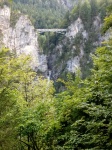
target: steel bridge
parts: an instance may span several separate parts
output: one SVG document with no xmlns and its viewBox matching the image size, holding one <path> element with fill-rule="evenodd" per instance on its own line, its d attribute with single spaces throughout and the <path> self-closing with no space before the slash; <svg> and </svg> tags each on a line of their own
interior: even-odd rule
<svg viewBox="0 0 112 150">
<path fill-rule="evenodd" d="M 58 32 L 56 33 L 66 32 L 68 30 L 66 29 L 37 29 L 38 34 L 39 33 L 48 32 Z"/>
</svg>

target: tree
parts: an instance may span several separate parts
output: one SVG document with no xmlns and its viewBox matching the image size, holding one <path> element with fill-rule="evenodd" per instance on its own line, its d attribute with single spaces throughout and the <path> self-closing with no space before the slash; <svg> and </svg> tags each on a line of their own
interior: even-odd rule
<svg viewBox="0 0 112 150">
<path fill-rule="evenodd" d="M 107 28 L 103 30 L 105 31 L 104 32 L 111 27 L 112 27 L 112 15 L 111 15 L 107 18 L 105 18 L 105 23 L 104 28 Z"/>
<path fill-rule="evenodd" d="M 48 132 L 47 135 L 48 142 L 50 149 L 56 149 L 54 148 L 61 149 L 94 149 L 92 150 L 101 149 L 111 149 L 112 145 L 111 134 L 112 136 L 112 112 L 111 114 L 112 106 L 111 100 L 112 98 L 112 62 L 112 39 L 110 39 L 106 42 L 104 42 L 102 46 L 98 48 L 92 58 L 93 58 L 93 64 L 92 75 L 85 80 L 78 83 L 71 80 L 68 81 L 70 82 L 65 82 L 66 86 L 67 84 L 67 89 L 63 92 L 57 95 L 55 103 L 56 108 L 56 120 Z M 75 84 L 70 84 L 73 83 Z"/>
<path fill-rule="evenodd" d="M 0 118 L 1 116 L 0 125 L 0 148 L 4 150 L 11 149 L 27 148 L 28 150 L 32 148 L 33 149 L 39 149 L 36 147 L 42 147 L 43 136 L 41 135 L 44 135 L 44 130 L 46 130 L 46 124 L 49 122 L 52 115 L 53 107 L 51 107 L 53 96 L 54 89 L 53 86 L 52 82 L 47 80 L 42 77 L 37 77 L 36 71 L 35 73 L 30 67 L 31 57 L 22 55 L 18 57 L 18 58 L 13 55 L 15 54 L 10 53 L 8 49 L 4 48 L 0 51 Z"/>
<path fill-rule="evenodd" d="M 15 139 L 15 136 L 17 136 L 16 127 L 18 123 L 19 122 L 15 120 L 19 117 L 21 107 L 23 103 L 22 99 L 19 94 L 19 92 L 16 87 L 15 85 L 18 80 L 19 80 L 17 77 L 18 71 L 15 67 L 17 59 L 10 53 L 8 49 L 4 48 L 1 50 L 0 51 L 0 119 L 0 148 L 3 149 L 13 149 L 13 147 L 16 147 L 18 140 Z"/>
<path fill-rule="evenodd" d="M 33 78 L 30 83 L 28 77 L 30 77 L 29 74 L 26 74 L 26 78 L 22 83 L 23 91 L 22 95 L 24 96 L 24 100 L 27 100 L 27 105 L 24 109 L 21 116 L 20 117 L 20 123 L 18 127 L 18 129 L 20 137 L 20 146 L 25 148 L 26 147 L 29 149 L 37 150 L 43 148 L 45 149 L 45 146 L 43 142 L 44 136 L 47 129 L 49 125 L 50 119 L 53 114 L 52 113 L 53 109 L 52 104 L 54 89 L 52 83 L 52 82 L 46 80 L 48 79 L 42 79 L 41 77 L 37 77 L 37 79 L 35 82 L 35 78 Z M 25 86 L 25 90 L 24 88 Z"/>
<path fill-rule="evenodd" d="M 91 6 L 89 1 L 87 0 L 82 4 L 80 10 L 81 8 L 80 12 L 80 16 L 84 23 L 86 28 L 88 29 L 90 27 L 91 23 Z"/>
</svg>

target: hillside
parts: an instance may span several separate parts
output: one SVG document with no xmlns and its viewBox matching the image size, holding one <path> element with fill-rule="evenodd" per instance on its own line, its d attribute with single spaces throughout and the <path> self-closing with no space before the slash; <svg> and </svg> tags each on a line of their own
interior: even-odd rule
<svg viewBox="0 0 112 150">
<path fill-rule="evenodd" d="M 37 28 L 57 28 L 64 17 L 65 13 L 74 6 L 72 5 L 76 3 L 75 2 L 74 0 L 25 0 L 14 0 L 13 6 L 14 10 L 19 10 L 23 13 L 28 15 L 33 23 L 36 29 Z"/>
<path fill-rule="evenodd" d="M 87 77 L 90 73 L 90 69 L 92 66 L 92 62 L 90 54 L 94 53 L 97 46 L 101 45 L 101 43 L 104 39 L 104 36 L 101 35 L 101 28 L 103 20 L 106 15 L 106 7 L 112 2 L 109 0 L 106 1 L 102 0 L 98 0 L 92 1 L 88 0 L 80 1 L 74 1 L 75 5 L 73 7 L 73 1 L 41 1 L 19 1 L 14 1 L 11 5 L 12 9 L 10 12 L 8 19 L 8 24 L 9 28 L 7 30 L 3 29 L 4 40 L 4 44 L 8 46 L 11 49 L 15 51 L 15 49 L 18 55 L 22 52 L 28 53 L 31 52 L 34 59 L 33 62 L 35 62 L 33 66 L 39 74 L 41 73 L 46 76 L 49 76 L 50 71 L 50 79 L 56 80 L 60 77 L 64 79 L 69 71 L 74 77 L 77 69 L 79 67 L 82 73 L 82 78 Z M 67 33 L 55 33 L 49 32 L 40 34 L 36 32 L 35 28 L 65 28 Z M 63 18 L 58 16 L 63 15 Z M 5 21 L 5 15 L 4 17 L 4 23 Z M 55 20 L 57 16 L 57 21 Z M 46 13 L 49 11 L 49 14 Z M 56 26 L 53 24 L 57 24 Z"/>
<path fill-rule="evenodd" d="M 83 78 L 87 77 L 90 73 L 90 69 L 92 66 L 92 62 L 90 54 L 94 54 L 96 47 L 101 45 L 101 42 L 107 37 L 102 36 L 101 32 L 101 28 L 103 21 L 104 18 L 106 14 L 106 10 L 107 6 L 112 2 L 110 0 L 106 1 L 105 0 L 97 1 L 98 0 L 92 1 L 87 0 L 85 1 L 79 1 L 79 3 L 73 7 L 73 9 L 67 13 L 61 23 L 61 27 L 66 28 L 67 28 L 67 30 L 66 34 L 58 34 L 52 33 L 41 35 L 39 36 L 40 42 L 40 44 L 43 50 L 44 54 L 46 54 L 48 59 L 48 67 L 52 72 L 52 79 L 56 79 L 61 76 L 62 78 L 66 78 L 66 75 L 68 71 L 72 73 L 73 75 L 76 71 L 76 68 L 80 68 L 82 72 L 82 76 Z"/>
<path fill-rule="evenodd" d="M 74 1 L 75 4 L 72 8 L 72 1 L 62 0 L 50 1 L 52 0 L 28 0 L 14 1 L 17 3 L 12 3 L 11 0 L 0 0 L 0 150 L 112 150 L 112 0 L 80 0 Z M 38 28 L 49 27 L 58 27 L 51 23 L 52 21 L 51 16 L 53 16 L 53 20 L 56 20 L 54 13 L 55 12 L 60 14 L 62 8 L 59 9 L 59 13 L 55 8 L 60 4 L 66 12 L 65 16 L 63 12 L 64 17 L 57 18 L 61 30 L 57 32 L 52 30 L 48 32 L 39 32 Z M 44 15 L 49 18 L 46 26 Z M 44 8 L 51 8 L 51 12 L 49 12 L 49 16 L 47 16 L 48 9 Z M 36 14 L 40 17 L 40 23 L 37 17 L 36 19 Z M 35 5 L 40 3 L 39 7 Z M 63 27 L 65 30 L 61 31 Z"/>
</svg>

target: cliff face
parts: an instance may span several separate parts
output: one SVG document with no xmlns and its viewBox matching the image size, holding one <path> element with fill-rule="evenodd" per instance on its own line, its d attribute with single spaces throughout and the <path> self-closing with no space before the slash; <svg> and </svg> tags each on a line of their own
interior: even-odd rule
<svg viewBox="0 0 112 150">
<path fill-rule="evenodd" d="M 10 18 L 11 12 L 9 7 L 5 6 L 2 8 L 0 8 L 0 28 L 2 35 L 2 40 L 3 44 L 11 50 L 16 52 L 17 55 L 19 55 L 23 53 L 27 55 L 31 54 L 32 60 L 31 65 L 34 70 L 39 70 L 44 73 L 47 71 L 47 67 L 46 56 L 42 54 L 42 55 L 40 54 L 38 42 L 38 37 L 35 31 L 35 30 L 27 16 L 21 15 L 15 26 L 16 27 L 11 27 L 10 24 Z"/>
<path fill-rule="evenodd" d="M 88 75 L 88 72 L 86 73 L 90 68 L 92 64 L 90 54 L 94 52 L 97 46 L 99 46 L 103 40 L 107 39 L 109 35 L 109 33 L 107 33 L 105 37 L 102 37 L 100 33 L 101 25 L 101 21 L 100 16 L 95 16 L 91 26 L 91 30 L 86 28 L 81 18 L 78 18 L 73 22 L 71 24 L 67 29 L 67 31 L 60 40 L 59 40 L 55 43 L 53 43 L 55 46 L 51 48 L 50 47 L 46 47 L 48 51 L 46 55 L 41 52 L 39 48 L 38 40 L 38 36 L 31 22 L 28 18 L 28 16 L 20 15 L 19 19 L 17 19 L 17 21 L 14 27 L 11 27 L 10 19 L 11 15 L 10 7 L 9 9 L 6 5 L 2 8 L 0 8 L 0 32 L 1 36 L 0 38 L 0 42 L 1 46 L 3 44 L 18 55 L 23 54 L 29 55 L 30 54 L 32 58 L 31 65 L 34 70 L 39 71 L 46 75 L 50 72 L 50 76 L 55 80 L 59 77 L 61 76 L 63 78 L 67 72 L 70 72 L 74 74 L 77 70 L 79 68 L 81 68 L 82 73 L 86 76 Z M 56 36 L 60 37 L 60 34 Z M 61 1 L 66 2 L 66 0 Z M 44 53 L 44 48 L 43 51 Z"/>
<path fill-rule="evenodd" d="M 61 41 L 59 40 L 57 44 L 53 50 L 49 52 L 48 57 L 48 67 L 51 71 L 52 78 L 55 80 L 56 79 L 61 76 L 64 77 L 67 72 L 76 73 L 77 69 L 79 69 L 80 68 L 83 74 L 83 78 L 84 77 L 88 75 L 88 70 L 91 68 L 92 64 L 91 58 L 90 54 L 94 52 L 97 47 L 101 45 L 101 43 L 104 39 L 108 38 L 108 34 L 104 37 L 102 37 L 100 33 L 101 25 L 101 20 L 99 16 L 96 16 L 93 21 L 91 26 L 91 30 L 87 29 L 85 29 L 85 27 L 81 18 L 79 18 L 72 23 L 67 29 L 67 31 L 62 40 Z"/>
</svg>

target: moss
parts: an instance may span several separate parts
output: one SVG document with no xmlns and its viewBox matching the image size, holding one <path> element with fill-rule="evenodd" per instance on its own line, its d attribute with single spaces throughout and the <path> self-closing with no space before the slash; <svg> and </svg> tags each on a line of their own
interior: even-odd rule
<svg viewBox="0 0 112 150">
<path fill-rule="evenodd" d="M 16 24 L 19 19 L 20 15 L 21 17 L 21 13 L 19 13 L 19 12 L 14 10 L 15 11 L 11 11 L 11 15 L 10 22 L 11 27 L 15 27 Z"/>
<path fill-rule="evenodd" d="M 5 6 L 3 5 L 9 6 L 12 4 L 6 0 L 2 1 L 3 0 L 0 0 L 0 7 L 3 8 Z"/>
</svg>

